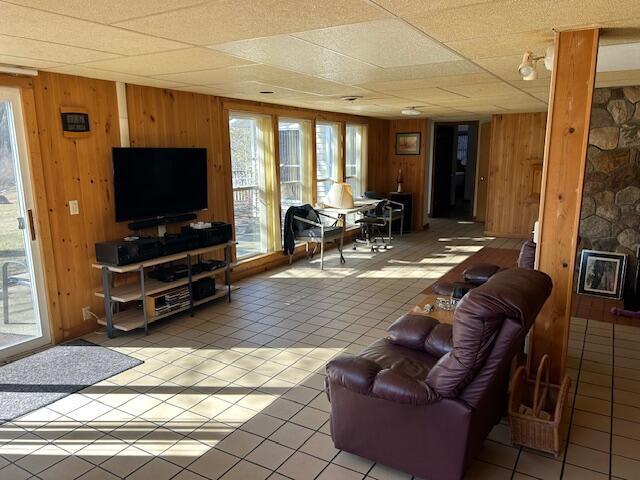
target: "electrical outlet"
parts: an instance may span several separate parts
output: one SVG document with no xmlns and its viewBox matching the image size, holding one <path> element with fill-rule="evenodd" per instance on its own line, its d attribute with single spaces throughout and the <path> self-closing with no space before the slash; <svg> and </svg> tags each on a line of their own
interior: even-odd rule
<svg viewBox="0 0 640 480">
<path fill-rule="evenodd" d="M 82 308 L 82 312 L 83 320 L 86 321 L 92 319 L 91 308 L 90 306 L 86 306 Z"/>
<path fill-rule="evenodd" d="M 78 201 L 76 200 L 71 200 L 70 199 L 69 204 L 70 215 L 78 215 L 79 213 L 79 208 Z"/>
</svg>

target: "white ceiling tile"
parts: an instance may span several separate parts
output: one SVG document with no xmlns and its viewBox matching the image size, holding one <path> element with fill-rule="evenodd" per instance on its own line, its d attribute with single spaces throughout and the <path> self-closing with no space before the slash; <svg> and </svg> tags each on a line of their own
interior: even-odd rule
<svg viewBox="0 0 640 480">
<path fill-rule="evenodd" d="M 431 40 L 414 28 L 402 21 L 395 19 L 383 20 L 338 26 L 294 34 L 294 36 L 359 60 L 381 67 L 393 67 L 459 61 L 460 57 L 445 47 Z"/>
<path fill-rule="evenodd" d="M 388 17 L 389 14 L 363 0 L 292 0 L 219 0 L 207 2 L 201 5 L 117 23 L 117 25 L 133 30 L 199 45 L 207 45 L 243 39 L 273 35 L 378 19 Z"/>
<path fill-rule="evenodd" d="M 194 71 L 210 68 L 221 68 L 246 64 L 250 62 L 199 46 L 185 49 L 174 50 L 143 55 L 123 57 L 107 60 L 85 63 L 84 66 L 136 75 L 149 76 Z"/>
<path fill-rule="evenodd" d="M 80 65 L 63 65 L 65 66 L 54 67 L 45 69 L 45 70 L 58 73 L 94 78 L 105 80 L 126 82 L 132 84 L 152 86 L 163 88 L 172 88 L 184 85 L 182 83 L 170 82 L 147 77 L 126 74 L 117 72 L 113 72 L 91 68 Z"/>
<path fill-rule="evenodd" d="M 263 98 L 286 97 L 301 96 L 314 94 L 290 88 L 282 87 L 255 81 L 246 81 L 244 82 L 235 82 L 231 84 L 222 84 L 214 86 L 223 90 L 245 95 L 250 95 L 263 96 L 260 92 L 265 91 L 274 92 L 270 94 L 268 94 Z"/>
<path fill-rule="evenodd" d="M 456 61 L 443 63 L 424 65 L 419 65 L 390 68 L 379 68 L 363 71 L 337 71 L 318 75 L 324 78 L 342 83 L 354 85 L 366 84 L 372 82 L 382 82 L 404 80 L 411 80 L 428 78 L 451 75 L 461 75 L 474 73 L 478 73 L 482 70 L 468 61 Z"/>
<path fill-rule="evenodd" d="M 497 57 L 511 55 L 522 55 L 525 51 L 529 50 L 538 56 L 544 55 L 547 47 L 553 44 L 554 40 L 554 35 L 553 31 L 546 29 L 541 30 L 531 31 L 520 33 L 502 35 L 498 34 L 491 37 L 490 41 L 480 41 L 477 39 L 463 40 L 447 43 L 448 46 L 463 56 L 470 59 L 475 59 Z"/>
<path fill-rule="evenodd" d="M 173 10 L 201 3 L 203 0 L 173 0 L 169 1 L 163 0 L 107 0 L 70 0 L 11 0 L 12 3 L 61 14 L 102 23 L 111 23 L 158 13 L 169 10 Z"/>
<path fill-rule="evenodd" d="M 530 49 L 541 55 L 553 36 L 552 28 L 564 29 L 592 25 L 602 26 L 600 68 L 617 70 L 597 73 L 596 86 L 615 86 L 640 84 L 640 66 L 627 63 L 637 52 L 607 58 L 607 45 L 640 42 L 640 2 L 636 0 L 403 0 L 233 0 L 83 0 L 0 0 L 0 63 L 29 66 L 64 73 L 290 105 L 394 118 L 407 106 L 424 104 L 423 113 L 432 118 L 445 119 L 479 117 L 502 111 L 544 111 L 548 99 L 550 74 L 539 64 L 539 80 L 525 83 L 516 72 L 523 50 Z M 363 95 L 362 99 L 350 105 L 338 99 L 343 95 Z M 274 91 L 271 95 L 259 94 L 260 89 Z"/>
<path fill-rule="evenodd" d="M 471 98 L 480 98 L 515 95 L 518 94 L 519 90 L 513 86 L 501 81 L 493 81 L 495 82 L 488 83 L 465 85 L 454 85 L 444 86 L 440 87 L 451 92 Z"/>
<path fill-rule="evenodd" d="M 258 63 L 262 63 L 301 73 L 316 75 L 338 72 L 358 71 L 365 72 L 373 70 L 377 67 L 358 61 L 327 49 L 288 35 L 274 36 L 233 42 L 212 46 L 213 49 Z"/>
<path fill-rule="evenodd" d="M 0 1 L 0 34 L 27 38 L 66 45 L 124 55 L 133 55 L 180 48 L 186 45 L 164 39 L 148 36 L 116 28 L 52 13 L 45 12 Z"/>
<path fill-rule="evenodd" d="M 442 101 L 449 100 L 454 100 L 463 98 L 467 98 L 464 96 L 438 88 L 422 88 L 424 89 L 405 90 L 394 92 L 401 97 L 431 104 L 437 104 Z"/>
<path fill-rule="evenodd" d="M 43 69 L 53 67 L 60 65 L 59 63 L 23 57 L 8 55 L 0 54 L 0 64 L 12 66 L 16 66 L 27 67 L 38 69 Z"/>
<path fill-rule="evenodd" d="M 316 77 L 299 75 L 295 77 L 289 77 L 278 80 L 270 81 L 264 83 L 280 87 L 293 89 L 311 94 L 327 96 L 328 95 L 341 96 L 364 95 L 370 93 L 369 91 L 358 87 L 345 85 L 329 81 Z"/>
<path fill-rule="evenodd" d="M 434 38 L 445 43 L 469 39 L 484 39 L 489 43 L 497 33 L 501 35 L 543 30 L 550 32 L 554 29 L 563 30 L 602 25 L 628 18 L 640 17 L 640 3 L 636 0 L 549 0 L 528 1 L 513 0 L 502 0 L 490 2 L 476 3 L 456 8 L 448 8 L 430 11 L 425 16 L 417 12 L 409 21 Z"/>
<path fill-rule="evenodd" d="M 278 81 L 288 78 L 301 75 L 297 73 L 261 64 L 248 64 L 243 66 L 193 71 L 174 74 L 160 75 L 157 78 L 173 81 L 202 85 L 213 85 L 227 83 L 253 80 L 267 82 Z"/>
<path fill-rule="evenodd" d="M 487 3 L 494 0 L 375 0 L 377 4 L 398 15 L 405 17 L 423 16 L 424 14 L 434 10 L 439 10 L 449 8 L 459 8 L 465 6 L 476 4 Z"/>
<path fill-rule="evenodd" d="M 58 44 L 18 37 L 4 35 L 0 35 L 0 54 L 18 56 L 60 64 L 77 63 L 106 59 L 117 57 L 115 54 Z"/>
<path fill-rule="evenodd" d="M 473 74 L 448 76 L 439 76 L 406 80 L 399 80 L 380 82 L 373 82 L 362 84 L 359 86 L 377 91 L 390 92 L 423 88 L 456 86 L 457 85 L 473 85 L 485 83 L 496 82 L 497 78 L 487 73 L 477 73 Z"/>
</svg>

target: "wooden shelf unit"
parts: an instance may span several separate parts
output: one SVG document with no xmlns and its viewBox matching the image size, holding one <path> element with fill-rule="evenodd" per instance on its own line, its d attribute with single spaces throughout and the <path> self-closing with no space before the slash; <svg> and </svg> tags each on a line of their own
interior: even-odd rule
<svg viewBox="0 0 640 480">
<path fill-rule="evenodd" d="M 232 241 L 225 243 L 196 249 L 121 266 L 94 262 L 93 267 L 102 271 L 102 289 L 95 292 L 95 295 L 104 299 L 105 309 L 105 317 L 98 320 L 99 324 L 106 326 L 108 335 L 111 339 L 114 330 L 129 331 L 139 328 L 144 328 L 147 334 L 149 324 L 161 319 L 181 312 L 190 311 L 192 316 L 194 307 L 226 296 L 230 303 L 231 293 L 236 288 L 231 285 L 231 272 L 232 268 L 230 247 L 236 243 Z M 153 317 L 148 311 L 147 298 L 157 296 L 183 286 L 188 286 L 191 293 L 193 282 L 201 279 L 214 277 L 224 271 L 226 287 L 218 289 L 214 295 L 198 300 L 193 300 L 192 294 L 188 305 Z M 187 259 L 188 276 L 171 282 L 164 282 L 147 277 L 145 273 L 145 268 L 151 267 L 173 262 Z M 224 250 L 225 265 L 212 270 L 192 275 L 191 268 L 194 257 L 198 262 L 202 255 L 214 252 Z M 113 274 L 137 273 L 140 281 L 115 287 L 110 286 Z M 142 301 L 142 309 L 130 308 L 113 314 L 113 304 L 125 304 L 134 301 Z"/>
</svg>

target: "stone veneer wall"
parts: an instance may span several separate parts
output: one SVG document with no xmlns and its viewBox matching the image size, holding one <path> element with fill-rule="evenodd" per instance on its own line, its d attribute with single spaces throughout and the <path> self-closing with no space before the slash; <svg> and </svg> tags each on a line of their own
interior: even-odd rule
<svg viewBox="0 0 640 480">
<path fill-rule="evenodd" d="M 614 88 L 600 88 L 595 90 L 591 118 L 587 164 L 581 214 L 580 232 L 583 248 L 627 253 L 629 257 L 627 281 L 626 285 L 630 288 L 637 261 L 636 249 L 640 242 L 640 86 Z"/>
</svg>

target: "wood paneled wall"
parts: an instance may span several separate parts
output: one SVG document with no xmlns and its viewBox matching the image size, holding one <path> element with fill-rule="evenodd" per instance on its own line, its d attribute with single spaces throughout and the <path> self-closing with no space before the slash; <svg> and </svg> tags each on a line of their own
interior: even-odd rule
<svg viewBox="0 0 640 480">
<path fill-rule="evenodd" d="M 126 225 L 115 224 L 112 194 L 111 148 L 120 144 L 116 90 L 113 82 L 41 72 L 33 81 L 38 133 L 43 170 L 44 193 L 46 197 L 46 209 L 39 212 L 40 217 L 47 214 L 51 241 L 53 270 L 47 269 L 50 302 L 55 306 L 51 320 L 53 336 L 56 341 L 74 337 L 95 329 L 95 320 L 83 321 L 82 308 L 89 305 L 96 314 L 102 312 L 102 302 L 92 293 L 100 284 L 99 272 L 90 267 L 95 258 L 94 242 L 121 237 L 127 234 Z M 92 132 L 85 138 L 63 138 L 60 116 L 60 107 L 81 107 L 88 111 Z M 70 215 L 68 203 L 71 199 L 79 202 L 79 215 Z"/>
<path fill-rule="evenodd" d="M 134 85 L 126 85 L 129 122 L 130 143 L 132 147 L 203 147 L 207 149 L 209 178 L 208 185 L 208 210 L 199 213 L 200 220 L 212 220 L 229 222 L 233 221 L 233 212 L 230 161 L 223 156 L 223 129 L 228 128 L 223 120 L 221 98 L 213 96 Z"/>
<path fill-rule="evenodd" d="M 368 129 L 368 161 L 367 188 L 372 191 L 386 192 L 389 191 L 390 168 L 389 155 L 389 121 L 380 119 L 370 119 Z"/>
<path fill-rule="evenodd" d="M 489 235 L 528 238 L 538 217 L 545 139 L 546 112 L 534 113 L 502 114 L 492 116 L 491 129 L 491 138 L 485 232 Z"/>
<path fill-rule="evenodd" d="M 413 213 L 412 224 L 413 230 L 421 230 L 424 224 L 424 200 L 429 190 L 425 178 L 428 167 L 427 163 L 429 143 L 428 135 L 427 120 L 422 118 L 421 119 L 399 120 L 391 120 L 389 126 L 389 144 L 388 148 L 389 154 L 388 168 L 386 173 L 387 179 L 387 191 L 396 191 L 396 181 L 399 170 L 402 169 L 403 183 L 403 191 L 413 193 Z M 396 133 L 408 133 L 411 132 L 421 132 L 421 138 L 420 155 L 395 155 L 395 143 Z"/>
<path fill-rule="evenodd" d="M 115 82 L 42 72 L 33 79 L 0 75 L 0 85 L 21 87 L 37 203 L 36 218 L 41 237 L 51 326 L 54 343 L 81 335 L 96 328 L 95 320 L 82 320 L 82 307 L 89 306 L 98 316 L 104 312 L 102 300 L 94 296 L 94 290 L 100 287 L 100 274 L 90 266 L 95 260 L 94 244 L 99 241 L 121 238 L 129 233 L 126 223 L 115 223 L 113 195 L 111 149 L 120 145 L 119 120 Z M 233 212 L 230 165 L 228 146 L 228 121 L 224 113 L 230 109 L 258 112 L 275 116 L 367 124 L 369 129 L 368 172 L 374 182 L 382 180 L 378 167 L 388 156 L 388 121 L 364 117 L 209 96 L 199 94 L 146 87 L 126 85 L 130 140 L 132 146 L 196 146 L 208 148 L 209 176 L 209 209 L 200 213 L 202 219 L 233 221 Z M 80 107 L 88 111 L 91 124 L 91 134 L 85 138 L 68 139 L 62 135 L 60 112 L 61 107 Z M 238 268 L 238 277 L 282 264 L 288 260 L 279 252 L 274 252 Z M 70 200 L 78 200 L 80 215 L 71 216 L 67 205 Z"/>
</svg>

